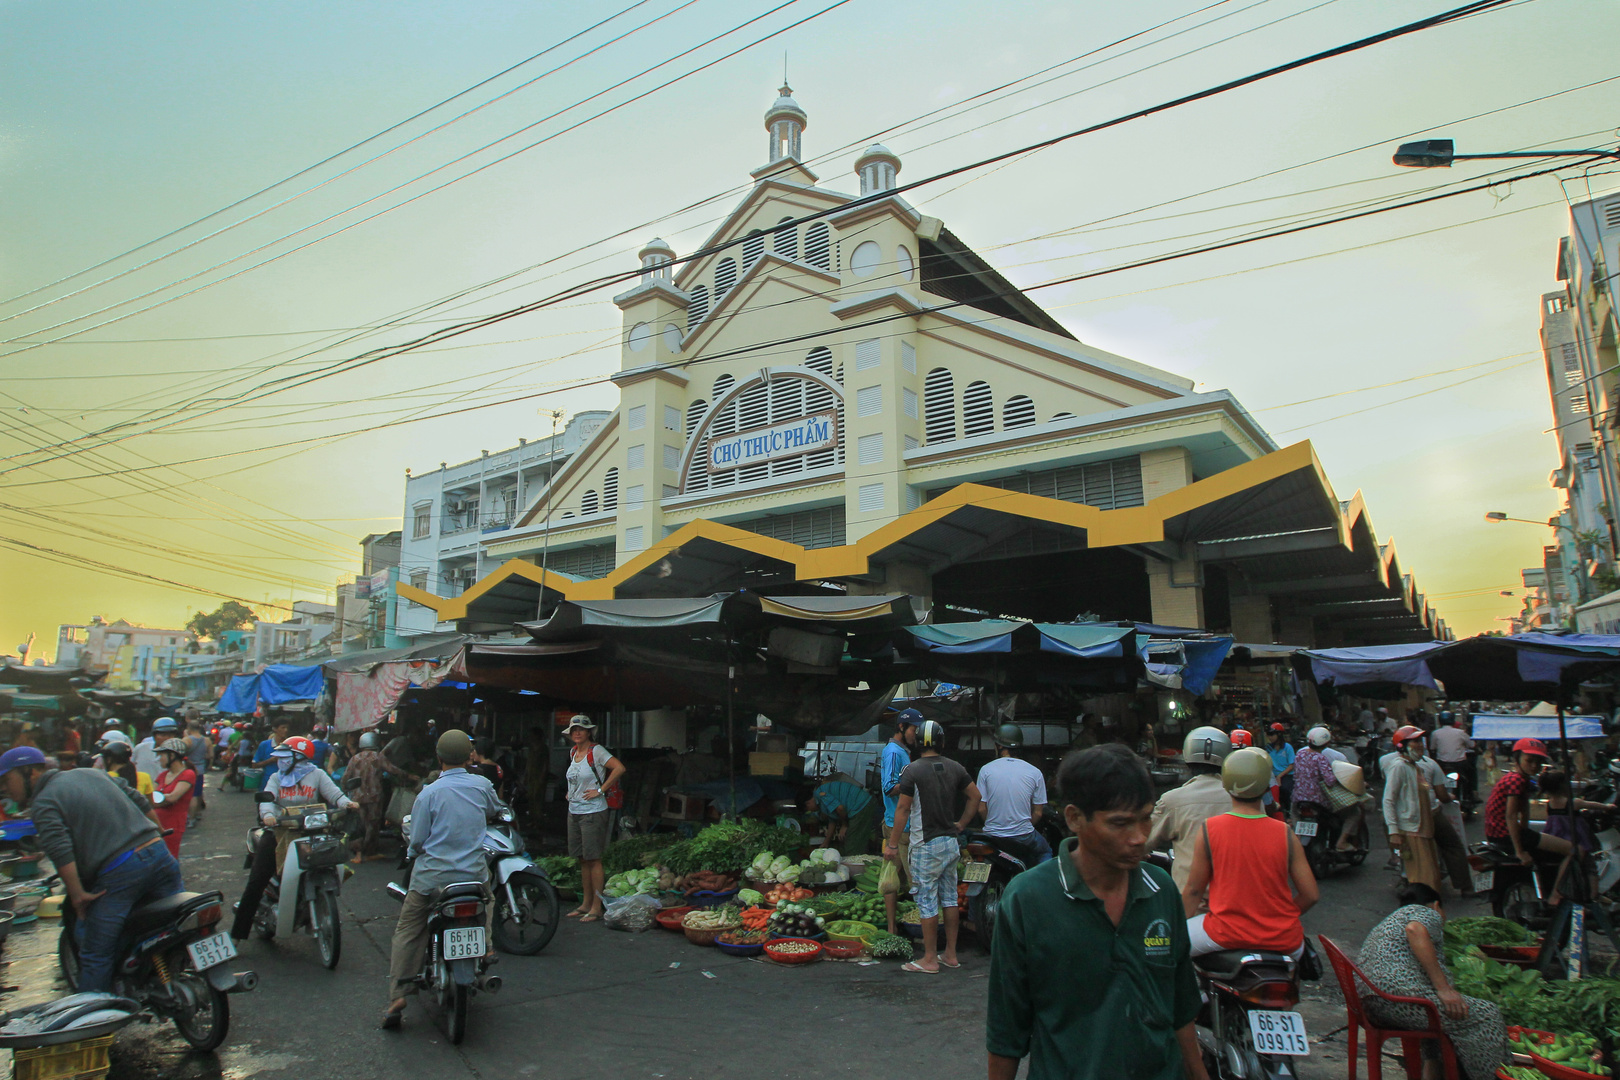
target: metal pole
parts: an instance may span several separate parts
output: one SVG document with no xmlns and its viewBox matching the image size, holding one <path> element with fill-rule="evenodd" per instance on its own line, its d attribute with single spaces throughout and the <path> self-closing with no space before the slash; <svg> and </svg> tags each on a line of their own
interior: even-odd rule
<svg viewBox="0 0 1620 1080">
<path fill-rule="evenodd" d="M 735 779 L 734 724 L 735 667 L 730 657 L 732 641 L 728 630 L 727 641 L 728 665 L 728 679 L 726 707 L 727 725 L 727 757 L 730 798 L 729 814 L 733 819 L 737 816 Z"/>
<path fill-rule="evenodd" d="M 560 410 L 550 410 L 552 429 L 547 458 L 548 466 L 545 493 L 544 537 L 541 566 L 542 572 L 542 581 L 540 597 L 536 617 L 540 617 L 543 612 L 547 575 L 547 569 L 549 550 L 551 499 L 552 483 L 555 475 L 554 462 L 555 457 L 558 420 L 562 414 Z"/>
</svg>

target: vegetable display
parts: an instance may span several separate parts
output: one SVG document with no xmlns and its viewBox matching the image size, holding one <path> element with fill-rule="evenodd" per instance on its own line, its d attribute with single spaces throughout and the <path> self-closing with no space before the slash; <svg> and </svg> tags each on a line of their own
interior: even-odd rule
<svg viewBox="0 0 1620 1080">
<path fill-rule="evenodd" d="M 1610 1033 L 1611 1040 L 1620 1037 L 1613 1033 L 1620 1028 L 1620 980 L 1594 977 L 1571 981 L 1545 981 L 1538 971 L 1503 964 L 1485 956 L 1471 945 L 1452 964 L 1453 983 L 1459 992 L 1498 1004 L 1505 1024 L 1562 1033 Z"/>
<path fill-rule="evenodd" d="M 821 933 L 825 927 L 825 921 L 802 904 L 786 903 L 778 906 L 767 922 L 767 930 L 773 935 L 785 937 L 813 937 Z"/>
<path fill-rule="evenodd" d="M 602 858 L 604 873 L 614 875 L 651 865 L 656 859 L 656 853 L 670 846 L 679 839 L 674 833 L 649 833 L 641 835 L 626 837 L 608 844 L 604 850 Z"/>
<path fill-rule="evenodd" d="M 603 894 L 610 898 L 618 898 L 638 894 L 650 894 L 659 888 L 659 871 L 655 868 L 646 868 L 638 870 L 631 870 L 615 875 L 604 883 Z"/>
<path fill-rule="evenodd" d="M 582 880 L 577 859 L 566 855 L 541 857 L 535 860 L 555 887 L 561 890 L 568 890 L 578 893 L 582 888 Z"/>
<path fill-rule="evenodd" d="M 682 928 L 698 930 L 716 930 L 738 928 L 741 924 L 737 915 L 725 908 L 699 909 L 688 912 L 682 919 Z"/>
<path fill-rule="evenodd" d="M 1471 945 L 1485 945 L 1516 946 L 1533 944 L 1536 938 L 1529 930 L 1507 919 L 1486 916 L 1454 919 L 1445 923 L 1443 933 L 1444 949 L 1448 962 L 1452 962 Z"/>
<path fill-rule="evenodd" d="M 1588 1033 L 1554 1034 L 1554 1042 L 1544 1045 L 1537 1036 L 1520 1032 L 1520 1038 L 1516 1040 L 1510 1034 L 1510 1042 L 1515 1050 L 1535 1056 L 1565 1067 L 1584 1071 L 1597 1076 L 1611 1076 L 1612 1072 L 1602 1061 L 1602 1053 L 1596 1038 Z"/>
<path fill-rule="evenodd" d="M 786 955 L 802 955 L 819 951 L 819 945 L 813 942 L 788 940 L 773 944 L 772 948 L 775 952 Z"/>
<path fill-rule="evenodd" d="M 867 951 L 870 956 L 877 959 L 911 959 L 915 952 L 910 940 L 900 936 L 883 933 L 867 941 Z"/>
<path fill-rule="evenodd" d="M 749 907 L 759 905 L 763 902 L 763 895 L 756 890 L 744 888 L 738 892 L 736 899 L 739 903 Z"/>
</svg>

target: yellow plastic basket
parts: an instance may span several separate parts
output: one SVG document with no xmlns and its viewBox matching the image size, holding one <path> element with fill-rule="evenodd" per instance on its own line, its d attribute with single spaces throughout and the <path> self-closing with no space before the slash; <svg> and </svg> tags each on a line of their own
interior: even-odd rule
<svg viewBox="0 0 1620 1080">
<path fill-rule="evenodd" d="M 14 1050 L 12 1080 L 99 1080 L 107 1075 L 110 1069 L 109 1050 L 116 1036 L 111 1034 L 100 1037 L 44 1047 Z"/>
</svg>

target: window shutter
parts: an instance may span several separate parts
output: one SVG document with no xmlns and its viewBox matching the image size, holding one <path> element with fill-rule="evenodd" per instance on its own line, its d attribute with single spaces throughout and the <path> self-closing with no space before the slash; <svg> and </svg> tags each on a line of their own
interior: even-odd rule
<svg viewBox="0 0 1620 1080">
<path fill-rule="evenodd" d="M 690 298 L 687 310 L 687 327 L 688 333 L 701 323 L 707 314 L 709 306 L 709 293 L 707 288 L 701 284 L 691 289 Z"/>
<path fill-rule="evenodd" d="M 773 247 L 774 253 L 786 259 L 793 260 L 798 259 L 798 236 L 796 228 L 780 228 L 773 235 Z M 785 216 L 781 221 L 785 223 L 793 219 Z"/>
<path fill-rule="evenodd" d="M 662 460 L 664 469 L 673 470 L 678 469 L 680 460 L 680 452 L 679 448 L 665 443 L 662 448 Z"/>
<path fill-rule="evenodd" d="M 729 257 L 720 261 L 716 268 L 715 275 L 715 289 L 714 293 L 716 306 L 729 293 L 736 283 L 737 273 L 737 266 L 735 261 Z"/>
<path fill-rule="evenodd" d="M 625 529 L 625 545 L 626 551 L 640 551 L 644 546 L 644 526 L 635 526 Z"/>
<path fill-rule="evenodd" d="M 870 512 L 881 511 L 884 507 L 883 483 L 875 483 L 876 484 L 862 485 L 858 490 L 858 507 L 861 512 Z"/>
<path fill-rule="evenodd" d="M 857 391 L 857 415 L 861 417 L 877 415 L 882 412 L 882 387 L 878 385 L 861 388 Z"/>
<path fill-rule="evenodd" d="M 811 265 L 825 271 L 831 271 L 831 242 L 829 225 L 824 222 L 814 222 L 807 227 L 805 238 L 805 261 Z"/>
<path fill-rule="evenodd" d="M 956 438 L 957 427 L 953 376 L 949 370 L 942 368 L 935 368 L 926 375 L 924 392 L 925 424 L 925 439 L 928 444 L 933 444 L 952 441 Z"/>
<path fill-rule="evenodd" d="M 645 444 L 637 444 L 627 448 L 626 459 L 626 471 L 635 471 L 645 467 Z"/>
<path fill-rule="evenodd" d="M 900 350 L 903 368 L 907 373 L 915 374 L 917 370 L 916 359 L 916 348 L 910 341 L 901 341 Z"/>
<path fill-rule="evenodd" d="M 857 453 L 858 463 L 863 465 L 881 463 L 883 456 L 883 434 L 879 432 L 860 436 L 858 440 Z"/>
<path fill-rule="evenodd" d="M 760 231 L 756 230 L 745 239 L 743 246 L 743 255 L 742 272 L 746 273 L 759 259 L 762 255 L 764 250 L 764 236 Z"/>
<path fill-rule="evenodd" d="M 856 350 L 856 370 L 866 370 L 877 367 L 880 362 L 881 354 L 880 341 L 876 339 L 869 339 L 858 342 Z"/>
<path fill-rule="evenodd" d="M 994 410 L 990 387 L 987 382 L 977 381 L 970 384 L 965 390 L 963 400 L 964 438 L 994 432 Z"/>
<path fill-rule="evenodd" d="M 616 511 L 618 507 L 618 496 L 619 472 L 617 468 L 610 468 L 605 475 L 602 490 L 602 510 L 607 511 Z"/>
<path fill-rule="evenodd" d="M 679 432 L 681 428 L 681 412 L 677 407 L 666 404 L 663 408 L 663 428 L 666 430 Z"/>
<path fill-rule="evenodd" d="M 914 419 L 918 418 L 918 394 L 910 388 L 902 388 L 903 411 L 905 416 Z"/>
<path fill-rule="evenodd" d="M 647 408 L 645 404 L 634 406 L 628 410 L 627 419 L 627 430 L 640 430 L 646 428 Z"/>
</svg>

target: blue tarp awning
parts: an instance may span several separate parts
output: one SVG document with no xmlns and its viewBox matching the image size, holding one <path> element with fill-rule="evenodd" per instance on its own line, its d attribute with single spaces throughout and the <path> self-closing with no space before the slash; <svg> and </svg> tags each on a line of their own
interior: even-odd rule
<svg viewBox="0 0 1620 1080">
<path fill-rule="evenodd" d="M 1134 632 L 1132 627 L 1107 626 L 1092 624 L 1066 624 L 1036 623 L 1035 626 L 1040 635 L 1040 650 L 1086 658 L 1121 657 L 1125 655 L 1126 639 Z"/>
<path fill-rule="evenodd" d="M 1332 685 L 1341 691 L 1366 684 L 1406 684 L 1442 689 L 1451 697 L 1506 701 L 1571 699 L 1576 683 L 1620 668 L 1620 635 L 1532 633 L 1516 635 L 1482 635 L 1460 641 L 1302 651 L 1299 656 L 1310 665 L 1310 677 L 1320 686 Z"/>
<path fill-rule="evenodd" d="M 1559 737 L 1557 716 L 1528 716 L 1513 714 L 1482 714 L 1473 716 L 1472 737 L 1477 740 L 1506 741 L 1522 738 L 1537 738 L 1546 741 L 1556 741 Z M 1568 739 L 1604 738 L 1603 718 L 1592 716 L 1565 716 L 1565 729 Z"/>
<path fill-rule="evenodd" d="M 1012 634 L 1027 623 L 995 619 L 970 622 L 919 625 L 905 628 L 919 646 L 927 651 L 949 655 L 984 653 L 1010 653 L 1012 649 Z"/>
<path fill-rule="evenodd" d="M 259 704 L 276 705 L 294 701 L 313 701 L 320 697 L 324 689 L 324 674 L 322 666 L 269 665 L 259 674 L 233 676 L 216 707 L 221 712 L 237 714 L 251 714 L 257 711 Z"/>
</svg>

